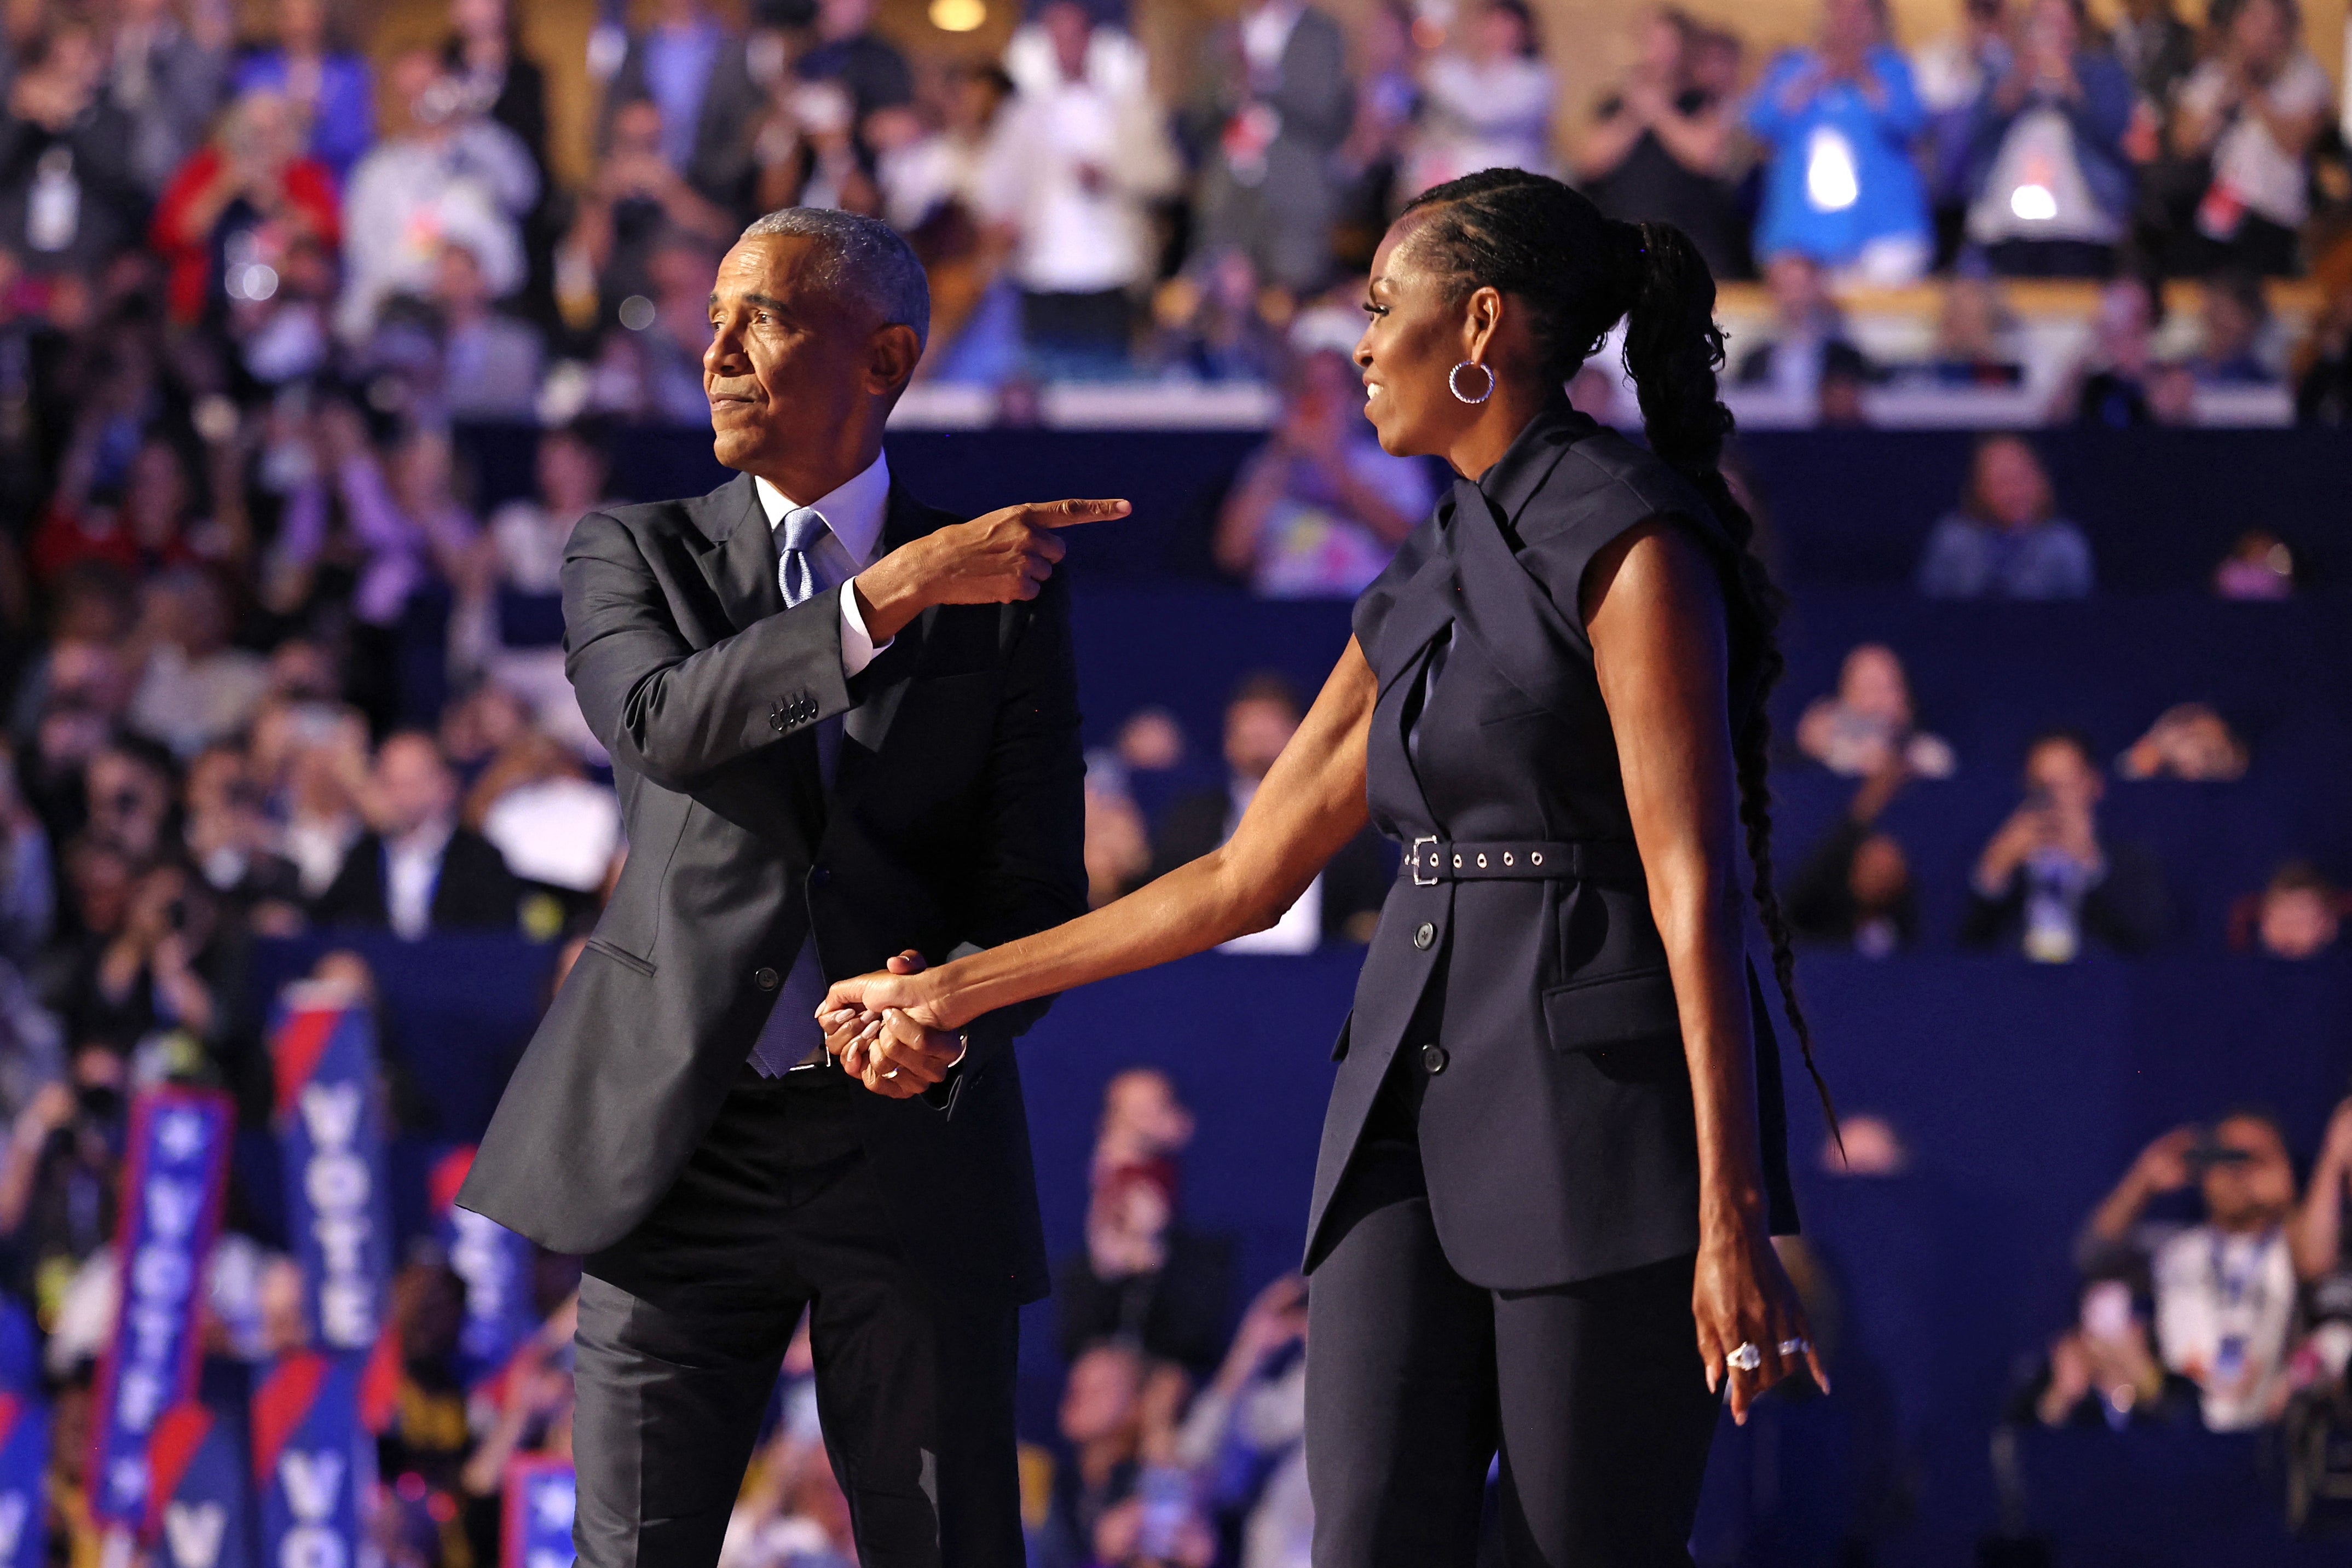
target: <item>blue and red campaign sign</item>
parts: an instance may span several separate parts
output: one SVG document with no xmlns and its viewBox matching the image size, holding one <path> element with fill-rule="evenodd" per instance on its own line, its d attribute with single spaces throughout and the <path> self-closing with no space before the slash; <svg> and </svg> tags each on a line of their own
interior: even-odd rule
<svg viewBox="0 0 2352 1568">
<path fill-rule="evenodd" d="M 259 1495 L 263 1562 L 308 1568 L 350 1568 L 360 1535 L 360 1500 L 374 1484 L 373 1443 L 359 1419 L 360 1383 L 368 1357 L 303 1351 L 283 1356 L 257 1388 L 251 1403 L 252 1472 Z"/>
<path fill-rule="evenodd" d="M 518 1351 L 538 1330 L 533 1302 L 533 1248 L 529 1239 L 482 1215 L 456 1207 L 455 1199 L 477 1152 L 470 1144 L 449 1151 L 432 1166 L 427 1182 L 431 1210 L 450 1265 L 466 1286 L 466 1312 L 457 1345 L 461 1376 L 470 1390 L 503 1372 Z"/>
<path fill-rule="evenodd" d="M 500 1568 L 570 1568 L 575 1556 L 572 1534 L 576 1498 L 575 1471 L 571 1460 L 546 1456 L 525 1456 L 511 1461 L 506 1476 L 503 1500 L 504 1531 Z"/>
<path fill-rule="evenodd" d="M 28 1396 L 0 1392 L 0 1568 L 39 1568 L 46 1563 L 46 1475 L 49 1455 L 49 1419 L 47 1408 Z"/>
<path fill-rule="evenodd" d="M 277 1089 L 276 1116 L 284 1164 L 289 1240 L 305 1276 L 313 1343 L 329 1352 L 368 1353 L 382 1336 L 393 1258 L 382 1097 L 378 1089 L 373 1020 L 364 1005 L 308 1005 L 299 985 L 291 988 L 270 1038 Z"/>
<path fill-rule="evenodd" d="M 150 1499 L 149 1448 L 157 1423 L 167 1410 L 193 1397 L 200 1350 L 197 1325 L 210 1252 L 218 1227 L 235 1113 L 227 1096 L 213 1092 L 168 1087 L 144 1091 L 134 1098 L 116 1243 L 121 1275 L 121 1308 L 99 1372 L 89 1474 L 91 1514 L 100 1522 L 136 1529 L 145 1521 Z"/>
<path fill-rule="evenodd" d="M 254 1568 L 246 1458 L 238 1429 L 200 1404 L 187 1404 L 167 1412 L 159 1421 L 150 1448 L 152 1493 L 144 1534 L 154 1549 L 153 1568 Z"/>
</svg>

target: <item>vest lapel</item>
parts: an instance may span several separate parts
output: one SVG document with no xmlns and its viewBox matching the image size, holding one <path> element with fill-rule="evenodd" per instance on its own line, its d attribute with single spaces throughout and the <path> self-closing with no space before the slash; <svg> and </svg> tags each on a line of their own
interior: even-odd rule
<svg viewBox="0 0 2352 1568">
<path fill-rule="evenodd" d="M 1580 666 L 1590 658 L 1589 643 L 1581 625 L 1562 613 L 1545 589 L 1531 576 L 1506 539 L 1504 520 L 1488 497 L 1475 486 L 1459 482 L 1456 520 L 1448 536 L 1449 549 L 1458 562 L 1462 629 L 1477 641 L 1496 667 L 1525 695 L 1548 708 L 1555 708 L 1559 672 Z"/>
</svg>

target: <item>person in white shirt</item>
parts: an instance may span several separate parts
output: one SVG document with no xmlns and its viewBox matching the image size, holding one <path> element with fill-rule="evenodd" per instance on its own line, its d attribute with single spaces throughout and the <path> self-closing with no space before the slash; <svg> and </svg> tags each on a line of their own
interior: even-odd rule
<svg viewBox="0 0 2352 1568">
<path fill-rule="evenodd" d="M 539 198 L 539 176 L 529 150 L 511 131 L 469 110 L 464 93 L 428 50 L 411 50 L 394 60 L 390 70 L 391 97 L 406 126 L 381 141 L 352 170 L 343 211 L 345 286 L 337 311 L 337 331 L 355 342 L 370 332 L 384 302 L 394 294 L 427 295 L 436 282 L 443 245 L 454 242 L 473 254 L 488 296 L 501 298 L 521 286 L 526 272 L 520 222 Z"/>
<path fill-rule="evenodd" d="M 1458 46 L 1434 57 L 1423 71 L 1423 124 L 1400 182 L 1399 197 L 1409 197 L 1447 181 L 1492 166 L 1549 172 L 1555 165 L 1552 117 L 1558 96 L 1552 72 L 1543 59 L 1532 14 L 1519 0 L 1492 0 L 1460 28 Z"/>
<path fill-rule="evenodd" d="M 2229 264 L 2273 276 L 2296 271 L 2298 230 L 2308 216 L 2309 151 L 2326 120 L 2334 94 L 2326 71 L 2300 47 L 2300 16 L 2294 0 L 2236 0 L 2214 8 L 2210 24 L 2221 46 L 2179 86 L 2171 131 L 2175 154 L 2186 159 L 2210 158 L 2213 176 L 2195 205 L 2190 245 L 2200 271 Z"/>
<path fill-rule="evenodd" d="M 1125 356 L 1135 297 L 1155 270 L 1149 204 L 1174 191 L 1181 171 L 1160 110 L 1149 91 L 1148 63 L 1139 44 L 1118 28 L 1096 25 L 1077 0 L 1054 0 L 1011 40 L 1004 66 L 1017 90 L 999 118 L 978 181 L 982 217 L 1002 229 L 1011 248 L 1009 275 L 1023 292 L 1024 335 L 1048 373 L 1082 374 L 1111 368 Z"/>
<path fill-rule="evenodd" d="M 2275 1420 L 2291 1390 L 2285 1360 L 2299 1289 L 2286 1226 L 2296 1198 L 2294 1173 L 2282 1132 L 2265 1113 L 2241 1109 L 2209 1128 L 2191 1124 L 2173 1129 L 2148 1145 L 2093 1217 L 2088 1239 L 2096 1249 L 2145 1244 L 2149 1251 L 2157 1338 L 2164 1364 L 2199 1385 L 2205 1424 L 2213 1430 L 2244 1430 Z M 2152 1197 L 2198 1186 L 2206 1207 L 2203 1223 L 2149 1237 L 2140 1218 Z"/>
</svg>

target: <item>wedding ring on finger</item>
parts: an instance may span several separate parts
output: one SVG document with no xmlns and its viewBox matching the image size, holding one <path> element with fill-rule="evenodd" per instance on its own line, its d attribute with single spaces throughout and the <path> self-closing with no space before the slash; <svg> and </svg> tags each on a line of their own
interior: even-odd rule
<svg viewBox="0 0 2352 1568">
<path fill-rule="evenodd" d="M 1753 1373 L 1760 1367 L 1762 1360 L 1761 1352 L 1754 1343 L 1744 1341 L 1726 1356 L 1727 1366 L 1740 1372 Z"/>
</svg>

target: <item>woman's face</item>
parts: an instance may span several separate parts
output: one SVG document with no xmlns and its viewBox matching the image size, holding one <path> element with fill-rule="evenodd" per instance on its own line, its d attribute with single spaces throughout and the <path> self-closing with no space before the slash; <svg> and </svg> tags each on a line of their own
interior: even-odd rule
<svg viewBox="0 0 2352 1568">
<path fill-rule="evenodd" d="M 1410 239 L 1416 224 L 1410 216 L 1391 228 L 1374 256 L 1365 304 L 1369 320 L 1353 353 L 1366 389 L 1365 412 L 1383 449 L 1392 455 L 1413 455 L 1442 453 L 1475 415 L 1476 409 L 1457 400 L 1447 387 L 1448 375 L 1465 357 L 1465 302 L 1452 298 L 1444 282 L 1419 264 Z M 1486 385 L 1486 377 L 1475 369 L 1461 373 L 1463 390 L 1475 395 Z"/>
</svg>

